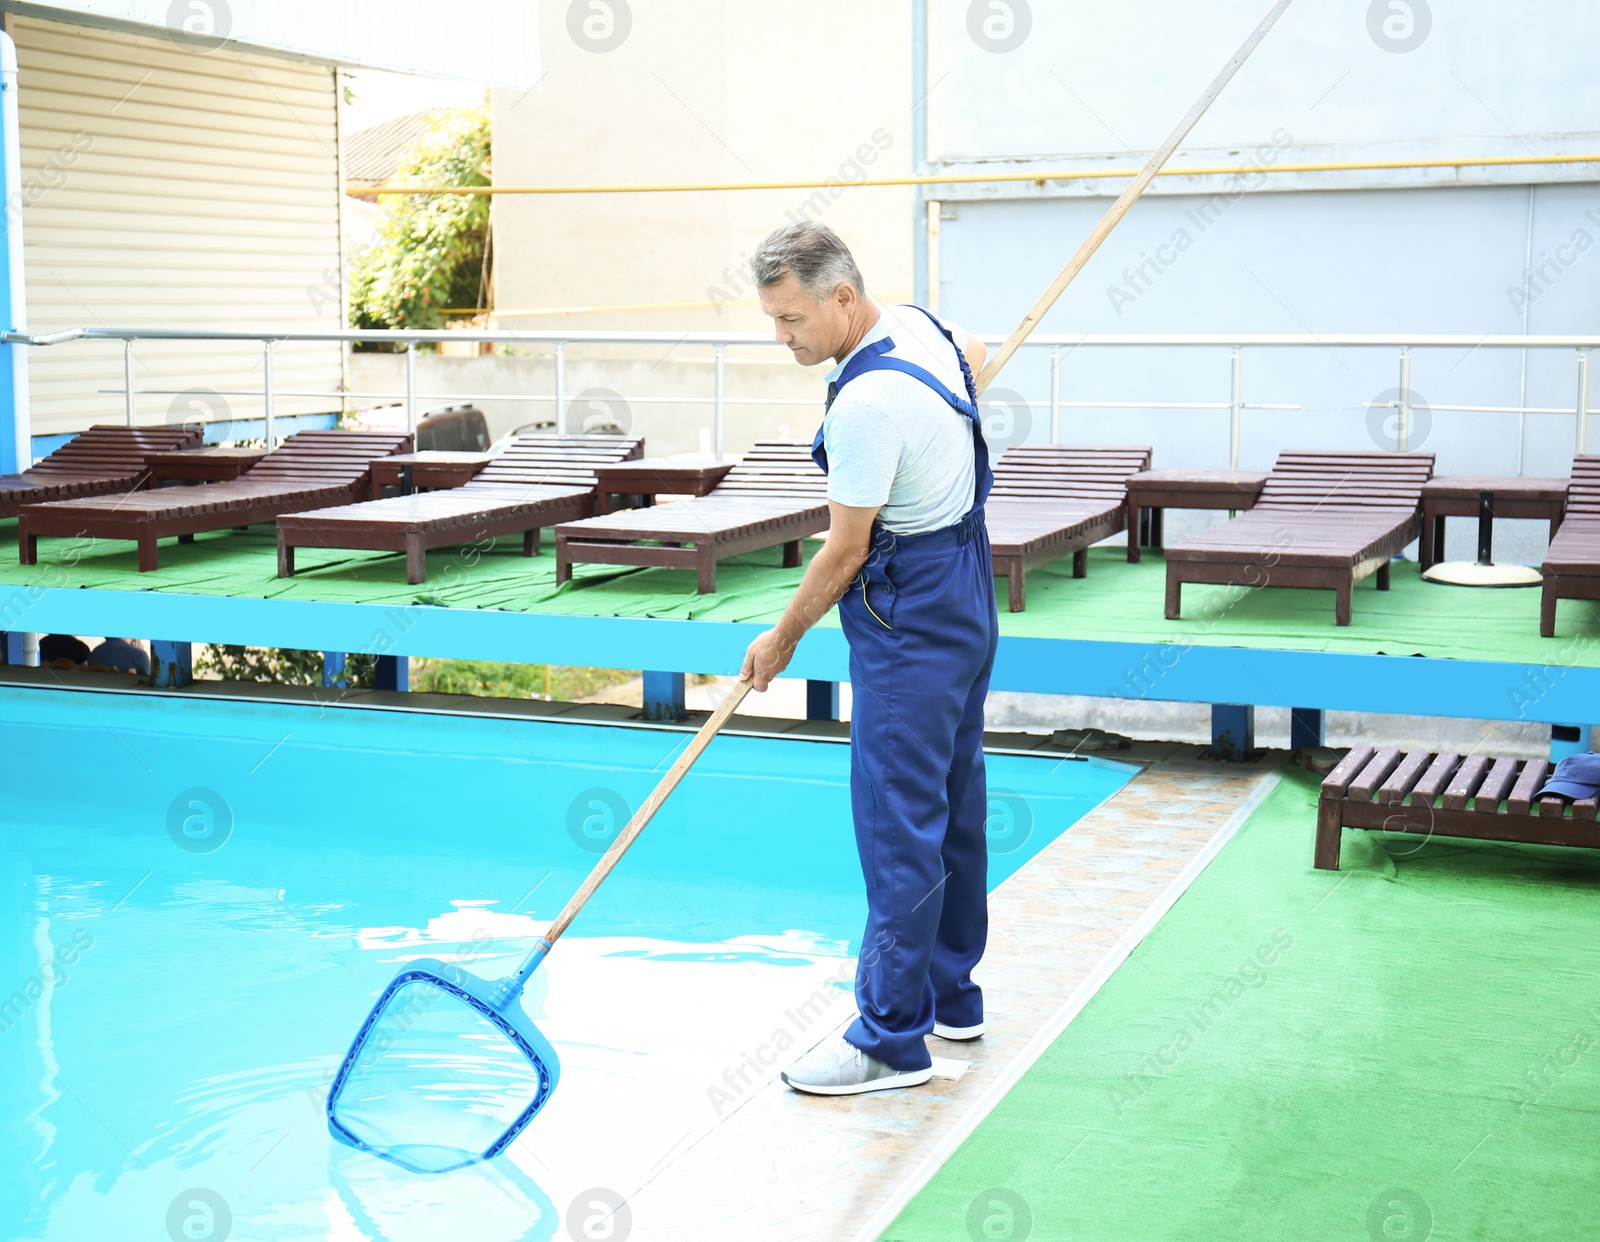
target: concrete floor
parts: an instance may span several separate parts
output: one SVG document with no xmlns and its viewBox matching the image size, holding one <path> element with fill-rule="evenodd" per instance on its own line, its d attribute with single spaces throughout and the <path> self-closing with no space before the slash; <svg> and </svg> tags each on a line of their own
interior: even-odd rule
<svg viewBox="0 0 1600 1242">
<path fill-rule="evenodd" d="M 1004 692 L 994 692 L 989 696 L 986 727 L 990 731 L 1047 734 L 1063 728 L 1097 727 L 1139 740 L 1207 744 L 1210 738 L 1210 705 Z M 1360 743 L 1466 753 L 1489 753 L 1530 759 L 1549 754 L 1550 726 L 1531 722 L 1478 721 L 1416 715 L 1392 715 L 1333 711 L 1326 715 L 1326 745 L 1343 748 Z M 782 678 L 764 695 L 749 698 L 747 712 L 763 716 L 803 719 L 805 715 L 804 682 Z M 1256 742 L 1259 747 L 1286 748 L 1289 740 L 1289 708 L 1260 706 L 1256 712 Z M 689 710 L 711 710 L 733 678 L 709 678 L 686 687 L 686 699 Z M 586 701 L 642 706 L 642 681 L 637 678 L 599 693 Z M 849 719 L 850 688 L 846 683 L 840 689 L 842 719 Z"/>
</svg>

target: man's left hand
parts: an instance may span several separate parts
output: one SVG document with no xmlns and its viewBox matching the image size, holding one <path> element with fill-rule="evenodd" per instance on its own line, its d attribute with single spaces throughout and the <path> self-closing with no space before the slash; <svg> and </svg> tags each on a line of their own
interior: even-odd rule
<svg viewBox="0 0 1600 1242">
<path fill-rule="evenodd" d="M 765 692 L 773 679 L 780 675 L 788 665 L 793 653 L 793 645 L 783 640 L 775 627 L 757 637 L 748 647 L 741 674 L 741 680 L 753 681 L 753 688 L 758 692 Z"/>
</svg>

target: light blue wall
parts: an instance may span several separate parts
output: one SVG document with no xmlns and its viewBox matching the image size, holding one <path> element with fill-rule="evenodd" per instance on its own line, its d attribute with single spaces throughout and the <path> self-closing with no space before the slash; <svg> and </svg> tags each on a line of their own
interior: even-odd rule
<svg viewBox="0 0 1600 1242">
<path fill-rule="evenodd" d="M 1521 333 L 1525 317 L 1511 296 L 1523 292 L 1531 194 L 1534 261 L 1564 245 L 1575 261 L 1546 288 L 1537 285 L 1525 313 L 1532 333 L 1600 333 L 1600 219 L 1600 189 L 1584 185 L 1331 192 L 1267 193 L 1242 196 L 1203 230 L 1194 217 L 1204 200 L 1188 197 L 1148 197 L 1133 210 L 1046 319 L 1042 332 L 1195 333 Z M 941 231 L 941 309 L 964 326 L 1014 325 L 1103 211 L 1103 198 L 952 203 Z M 1240 466 L 1265 469 L 1283 447 L 1372 447 L 1364 404 L 1399 382 L 1394 350 L 1246 350 L 1243 395 L 1247 402 L 1301 404 L 1300 412 L 1246 412 Z M 1062 369 L 1063 400 L 1228 401 L 1230 373 L 1227 350 L 1084 349 L 1067 356 Z M 1063 439 L 1099 443 L 1155 443 L 1158 467 L 1226 465 L 1227 412 L 1078 410 L 1063 416 Z M 1519 406 L 1523 351 L 1420 350 L 1413 356 L 1412 387 L 1431 404 Z M 1506 473 L 1516 471 L 1517 416 L 1440 411 L 1422 448 L 1435 450 L 1443 473 Z M 1573 416 L 1530 415 L 1526 432 L 1525 474 L 1565 474 L 1577 430 Z M 1528 405 L 1574 408 L 1576 393 L 1576 354 L 1563 350 L 1528 354 Z M 1049 400 L 1047 354 L 1029 350 L 1001 380 L 1033 402 Z M 1162 246 L 1171 262 L 1151 281 L 1128 275 Z M 1043 411 L 1035 411 L 1034 441 L 1048 436 Z M 1600 417 L 1589 428 L 1600 450 Z M 1181 253 L 1172 243 L 1180 232 L 1189 244 Z"/>
<path fill-rule="evenodd" d="M 1190 175 L 1158 178 L 1043 324 L 1044 332 L 1199 333 L 1600 334 L 1600 162 Z M 1044 180 L 953 183 L 928 190 L 944 206 L 936 258 L 940 309 L 967 328 L 1004 333 L 1016 324 L 1127 182 L 1072 174 L 1138 167 L 1169 132 L 1265 11 L 1262 0 L 1140 0 L 1101 6 L 997 0 L 943 7 L 929 78 L 935 83 L 930 162 L 934 171 L 1050 174 Z M 1516 7 L 1485 0 L 1299 0 L 1286 14 L 1174 156 L 1170 168 L 1529 157 L 1600 153 L 1599 5 L 1566 0 Z M 1264 470 L 1283 447 L 1388 448 L 1383 415 L 1364 406 L 1400 383 L 1395 350 L 1245 351 L 1244 401 L 1302 406 L 1297 410 L 1245 412 L 1240 466 Z M 1436 451 L 1440 473 L 1566 475 L 1576 442 L 1576 416 L 1478 413 L 1437 411 L 1420 419 L 1411 447 Z M 1577 355 L 1480 349 L 1414 353 L 1411 386 L 1430 405 L 1576 407 Z M 1061 374 L 1064 400 L 1229 401 L 1229 352 L 1085 349 L 1068 355 Z M 1064 412 L 1063 440 L 1153 444 L 1158 467 L 1227 465 L 1229 413 L 1104 408 Z M 999 381 L 1034 402 L 1048 401 L 1048 353 L 1026 350 Z M 1025 38 L 986 48 L 968 16 L 1002 9 L 1027 16 Z M 1537 524 L 1506 524 L 1506 551 L 1536 560 L 1545 546 Z M 1421 35 L 1405 48 L 1384 40 L 1381 20 L 1405 10 Z M 1048 436 L 1048 411 L 1034 407 L 1031 440 Z M 1181 514 L 1169 536 L 1214 518 Z M 1590 419 L 1591 448 L 1600 452 L 1600 418 Z"/>
</svg>

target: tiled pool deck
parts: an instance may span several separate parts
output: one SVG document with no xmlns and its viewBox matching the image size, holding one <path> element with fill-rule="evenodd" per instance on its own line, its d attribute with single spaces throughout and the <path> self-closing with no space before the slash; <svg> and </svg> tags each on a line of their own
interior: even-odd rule
<svg viewBox="0 0 1600 1242">
<path fill-rule="evenodd" d="M 1235 767 L 1200 759 L 1194 746 L 1143 745 L 1113 756 L 1148 765 L 1130 783 L 1055 841 L 991 897 L 991 936 L 979 977 L 986 991 L 988 1035 L 968 1045 L 929 1041 L 945 1073 L 921 1089 L 838 1099 L 800 1096 L 771 1077 L 732 1105 L 719 1124 L 660 1170 L 630 1201 L 635 1240 L 871 1239 L 1081 1005 L 1272 786 L 1279 755 Z M 795 1013 L 797 1046 L 807 1046 L 853 1017 L 847 996 L 825 1017 Z"/>
</svg>

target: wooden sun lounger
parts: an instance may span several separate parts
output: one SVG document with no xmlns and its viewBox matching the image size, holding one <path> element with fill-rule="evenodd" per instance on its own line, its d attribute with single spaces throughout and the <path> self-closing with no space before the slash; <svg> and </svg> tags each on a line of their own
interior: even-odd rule
<svg viewBox="0 0 1600 1242">
<path fill-rule="evenodd" d="M 1087 548 L 1126 529 L 1128 477 L 1150 467 L 1152 451 L 1149 447 L 1090 447 L 1038 446 L 1012 448 L 994 464 L 995 484 L 985 508 L 995 576 L 1009 578 L 1009 612 L 1019 612 L 1025 609 L 1025 575 L 1028 570 L 1072 554 L 1074 578 L 1087 576 Z"/>
<path fill-rule="evenodd" d="M 1253 510 L 1166 550 L 1167 578 L 1165 617 L 1176 620 L 1181 614 L 1181 588 L 1185 582 L 1262 587 L 1292 587 L 1335 590 L 1335 624 L 1350 625 L 1354 583 L 1376 572 L 1378 590 L 1388 590 L 1390 561 L 1418 535 L 1421 487 L 1433 475 L 1433 453 L 1317 452 L 1289 451 L 1280 455 Z"/>
<path fill-rule="evenodd" d="M 1343 826 L 1411 834 L 1600 848 L 1596 797 L 1570 803 L 1554 796 L 1535 800 L 1535 794 L 1553 769 L 1547 761 L 1384 749 L 1362 744 L 1350 750 L 1321 784 L 1313 866 L 1327 870 L 1338 870 Z"/>
<path fill-rule="evenodd" d="M 1600 455 L 1586 455 L 1575 458 L 1568 494 L 1566 515 L 1551 542 L 1544 561 L 1540 630 L 1542 637 L 1554 637 L 1557 601 L 1563 598 L 1600 600 Z"/>
<path fill-rule="evenodd" d="M 66 498 L 136 490 L 148 482 L 147 454 L 200 447 L 203 429 L 197 425 L 181 425 L 138 427 L 96 425 L 77 435 L 30 468 L 16 475 L 0 476 L 0 518 L 16 516 L 21 505 Z"/>
<path fill-rule="evenodd" d="M 421 584 L 426 578 L 425 552 L 430 549 L 521 534 L 524 556 L 537 555 L 541 528 L 591 516 L 598 506 L 596 467 L 643 456 L 641 437 L 528 435 L 516 439 L 463 486 L 287 515 L 278 519 L 279 577 L 293 577 L 295 547 L 318 547 L 405 552 L 408 584 Z"/>
<path fill-rule="evenodd" d="M 234 481 L 120 494 L 22 506 L 19 517 L 19 556 L 23 565 L 37 562 L 37 538 L 43 536 L 137 541 L 139 572 L 157 569 L 157 539 L 173 536 L 190 543 L 196 533 L 271 521 L 286 513 L 355 501 L 366 489 L 371 459 L 410 450 L 411 434 L 331 431 L 298 432 Z"/>
<path fill-rule="evenodd" d="M 706 497 L 593 517 L 556 526 L 557 584 L 568 581 L 575 562 L 695 569 L 699 594 L 714 592 L 717 562 L 746 553 L 783 544 L 786 568 L 801 564 L 801 539 L 827 529 L 829 522 L 825 476 L 811 459 L 809 445 L 780 442 L 759 442 Z"/>
</svg>

